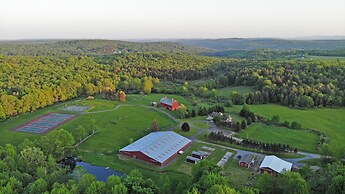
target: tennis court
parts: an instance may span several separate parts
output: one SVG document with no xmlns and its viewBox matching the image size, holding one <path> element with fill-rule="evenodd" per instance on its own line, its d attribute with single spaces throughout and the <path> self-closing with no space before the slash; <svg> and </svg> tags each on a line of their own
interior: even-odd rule
<svg viewBox="0 0 345 194">
<path fill-rule="evenodd" d="M 45 115 L 27 123 L 16 128 L 17 131 L 35 133 L 43 133 L 47 132 L 68 121 L 76 117 L 76 115 L 70 114 L 55 113 L 51 113 L 46 115 Z"/>
</svg>

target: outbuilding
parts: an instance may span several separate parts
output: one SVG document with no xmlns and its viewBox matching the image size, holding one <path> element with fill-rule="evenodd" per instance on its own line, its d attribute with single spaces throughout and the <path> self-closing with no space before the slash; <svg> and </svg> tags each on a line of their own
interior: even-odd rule
<svg viewBox="0 0 345 194">
<path fill-rule="evenodd" d="M 190 163 L 196 164 L 201 160 L 192 156 L 187 156 L 186 159 L 186 161 Z"/>
<path fill-rule="evenodd" d="M 200 151 L 193 151 L 191 155 L 192 157 L 200 159 L 204 159 L 211 153 L 202 151 L 198 150 Z"/>
<path fill-rule="evenodd" d="M 177 110 L 177 109 L 179 105 L 178 101 L 173 99 L 174 98 L 170 98 L 164 97 L 160 100 L 160 106 L 165 107 L 172 111 Z"/>
<path fill-rule="evenodd" d="M 180 151 L 185 149 L 191 144 L 191 140 L 180 135 L 172 131 L 161 131 L 157 132 L 153 132 L 143 137 L 129 145 L 119 150 L 120 155 L 125 155 L 136 159 L 145 161 L 160 166 L 164 166 L 176 156 Z"/>
<path fill-rule="evenodd" d="M 291 171 L 292 165 L 292 163 L 285 161 L 273 155 L 271 156 L 266 156 L 262 162 L 260 166 L 260 169 L 261 173 L 268 173 L 275 176 L 285 171 Z"/>
<path fill-rule="evenodd" d="M 249 168 L 250 166 L 254 164 L 254 156 L 250 154 L 247 154 L 245 155 L 240 159 L 239 164 L 241 167 Z"/>
</svg>

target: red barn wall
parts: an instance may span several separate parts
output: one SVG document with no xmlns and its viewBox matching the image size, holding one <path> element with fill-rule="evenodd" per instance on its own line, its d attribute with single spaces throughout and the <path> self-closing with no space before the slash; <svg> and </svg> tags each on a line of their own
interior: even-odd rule
<svg viewBox="0 0 345 194">
<path fill-rule="evenodd" d="M 130 157 L 135 158 L 139 160 L 145 161 L 159 166 L 163 166 L 169 163 L 178 153 L 178 152 L 175 153 L 162 163 L 159 162 L 149 157 L 141 152 L 137 151 L 125 152 L 127 151 L 120 151 L 120 154 L 125 155 Z M 187 144 L 178 151 L 183 150 L 188 147 L 191 143 L 190 141 L 188 144 Z"/>
<path fill-rule="evenodd" d="M 248 164 L 245 162 L 240 162 L 240 166 L 243 167 L 244 167 L 248 168 Z"/>
<path fill-rule="evenodd" d="M 162 103 L 159 104 L 163 107 L 169 108 L 168 109 L 172 110 L 172 106 Z"/>
<path fill-rule="evenodd" d="M 154 160 L 141 152 L 137 151 L 130 152 L 120 151 L 120 154 L 126 155 L 133 158 L 144 161 L 157 165 L 159 165 L 160 167 L 161 163 L 159 162 Z"/>
<path fill-rule="evenodd" d="M 178 101 L 175 100 L 172 105 L 172 110 L 176 110 L 177 109 L 179 105 Z"/>
</svg>

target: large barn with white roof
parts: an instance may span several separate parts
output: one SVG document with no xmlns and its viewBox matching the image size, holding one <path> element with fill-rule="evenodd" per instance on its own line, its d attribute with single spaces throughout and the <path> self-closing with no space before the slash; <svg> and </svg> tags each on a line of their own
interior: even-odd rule
<svg viewBox="0 0 345 194">
<path fill-rule="evenodd" d="M 261 171 L 262 173 L 265 172 L 274 175 L 276 175 L 285 171 L 290 171 L 292 167 L 292 163 L 285 161 L 273 155 L 271 156 L 266 156 L 260 166 Z"/>
<path fill-rule="evenodd" d="M 137 159 L 152 163 L 156 165 L 163 166 L 173 159 L 176 154 L 180 151 L 183 150 L 191 144 L 191 140 L 180 135 L 172 131 L 161 131 L 159 132 L 153 132 L 143 137 L 129 145 L 119 150 L 119 154 L 125 155 Z"/>
</svg>

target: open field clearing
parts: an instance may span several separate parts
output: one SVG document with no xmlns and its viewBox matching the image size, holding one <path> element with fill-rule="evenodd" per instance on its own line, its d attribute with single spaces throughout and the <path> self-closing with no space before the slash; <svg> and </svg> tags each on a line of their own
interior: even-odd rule
<svg viewBox="0 0 345 194">
<path fill-rule="evenodd" d="M 71 131 L 80 125 L 84 126 L 86 128 L 90 126 L 91 119 L 96 119 L 96 125 L 99 130 L 95 135 L 78 147 L 82 150 L 85 150 L 102 153 L 116 153 L 121 148 L 129 144 L 129 139 L 131 138 L 135 141 L 149 132 L 151 127 L 152 122 L 155 118 L 157 120 L 160 128 L 164 128 L 175 125 L 175 123 L 165 115 L 153 110 L 150 110 L 146 108 L 133 106 L 123 106 L 117 110 L 106 112 L 101 112 L 94 114 L 85 114 L 72 121 L 59 127 Z"/>
<path fill-rule="evenodd" d="M 271 125 L 267 125 L 260 123 L 250 125 L 247 129 L 241 131 L 237 136 L 241 138 L 246 138 L 262 142 L 269 143 L 277 143 L 286 144 L 297 148 L 300 150 L 312 152 L 316 152 L 316 148 L 318 141 L 318 136 L 312 133 L 302 130 L 294 130 L 275 126 Z"/>
<path fill-rule="evenodd" d="M 330 145 L 332 149 L 337 149 L 343 146 L 343 142 L 345 141 L 345 108 L 318 108 L 305 110 L 293 109 L 278 105 L 269 104 L 265 105 L 250 105 L 250 109 L 257 114 L 260 114 L 268 118 L 272 118 L 273 115 L 280 115 L 280 121 L 284 121 L 286 120 L 290 122 L 296 121 L 302 124 L 302 127 L 307 128 L 314 129 L 323 132 L 326 136 L 330 138 L 329 146 Z M 236 106 L 235 109 L 240 110 L 242 106 Z M 285 134 L 282 134 L 281 139 L 285 139 Z M 308 141 L 307 139 L 304 141 Z"/>
<path fill-rule="evenodd" d="M 235 86 L 233 87 L 228 87 L 217 89 L 216 95 L 219 96 L 225 96 L 229 97 L 233 92 L 237 92 L 241 94 L 245 94 L 256 91 L 251 87 L 245 86 Z"/>
</svg>

